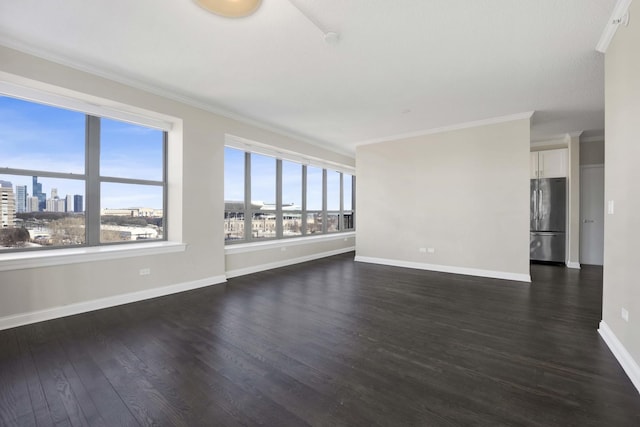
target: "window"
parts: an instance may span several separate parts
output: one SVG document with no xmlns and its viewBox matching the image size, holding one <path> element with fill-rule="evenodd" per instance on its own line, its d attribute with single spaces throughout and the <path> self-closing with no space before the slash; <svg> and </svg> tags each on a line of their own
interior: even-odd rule
<svg viewBox="0 0 640 427">
<path fill-rule="evenodd" d="M 302 182 L 303 168 L 301 164 L 283 160 L 282 163 L 282 204 L 283 226 L 283 237 L 292 237 L 302 235 Z"/>
<path fill-rule="evenodd" d="M 224 156 L 224 184 L 225 212 L 225 221 L 224 225 L 225 241 L 244 239 L 245 214 L 245 203 L 244 199 L 245 189 L 245 153 L 242 151 L 225 147 Z"/>
<path fill-rule="evenodd" d="M 335 232 L 353 230 L 353 176 L 336 171 L 280 159 L 262 154 L 245 152 L 231 147 L 225 147 L 225 204 L 224 227 L 226 243 L 245 242 L 314 235 Z"/>
<path fill-rule="evenodd" d="M 29 250 L 154 240 L 164 240 L 166 235 L 165 222 L 166 179 L 165 174 L 166 132 L 142 126 L 53 107 L 0 95 L 0 250 Z"/>
</svg>

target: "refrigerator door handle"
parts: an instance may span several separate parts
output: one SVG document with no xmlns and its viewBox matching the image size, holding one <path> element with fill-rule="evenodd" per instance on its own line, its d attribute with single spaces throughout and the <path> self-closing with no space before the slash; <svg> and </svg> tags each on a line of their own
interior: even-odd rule
<svg viewBox="0 0 640 427">
<path fill-rule="evenodd" d="M 535 189 L 533 192 L 533 199 L 534 204 L 533 213 L 533 220 L 536 221 L 537 221 L 538 217 L 538 199 L 537 192 Z M 537 229 L 537 225 L 536 223 L 536 227 Z"/>
<path fill-rule="evenodd" d="M 538 202 L 538 220 L 541 220 L 543 217 L 542 206 L 543 194 L 543 190 L 537 190 L 539 191 Z"/>
</svg>

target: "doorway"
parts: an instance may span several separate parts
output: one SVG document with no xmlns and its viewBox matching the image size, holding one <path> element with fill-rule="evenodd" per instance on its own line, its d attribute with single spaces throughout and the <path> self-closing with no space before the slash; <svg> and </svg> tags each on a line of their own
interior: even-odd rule
<svg viewBox="0 0 640 427">
<path fill-rule="evenodd" d="M 603 265 L 604 229 L 604 165 L 581 165 L 580 188 L 580 264 Z"/>
</svg>

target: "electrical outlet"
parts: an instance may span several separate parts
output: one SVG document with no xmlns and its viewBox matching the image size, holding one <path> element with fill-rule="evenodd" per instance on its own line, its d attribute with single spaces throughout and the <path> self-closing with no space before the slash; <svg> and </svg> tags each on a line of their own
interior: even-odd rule
<svg viewBox="0 0 640 427">
<path fill-rule="evenodd" d="M 607 209 L 608 214 L 613 215 L 614 213 L 614 202 L 613 200 L 609 200 L 608 202 Z"/>
<path fill-rule="evenodd" d="M 151 274 L 151 272 L 150 268 L 144 268 L 139 270 L 139 274 L 140 276 L 149 275 Z"/>
<path fill-rule="evenodd" d="M 627 323 L 629 320 L 629 311 L 624 308 L 622 308 L 621 311 L 621 316 Z"/>
<path fill-rule="evenodd" d="M 427 252 L 432 254 L 435 253 L 435 248 L 429 248 L 428 247 Z"/>
<path fill-rule="evenodd" d="M 421 253 L 425 253 L 427 252 L 427 248 L 419 248 L 419 252 Z"/>
</svg>

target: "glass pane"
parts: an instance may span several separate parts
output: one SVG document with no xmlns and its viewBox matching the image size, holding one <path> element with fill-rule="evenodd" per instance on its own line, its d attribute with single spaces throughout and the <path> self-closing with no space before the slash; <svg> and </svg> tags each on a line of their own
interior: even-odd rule
<svg viewBox="0 0 640 427">
<path fill-rule="evenodd" d="M 292 211 L 283 211 L 283 236 L 286 237 L 298 236 L 302 234 L 302 217 L 300 211 L 296 212 Z"/>
<path fill-rule="evenodd" d="M 244 209 L 245 164 L 245 152 L 227 147 L 225 147 L 224 154 L 224 193 L 225 203 L 233 203 L 235 206 L 240 205 L 240 209 Z M 228 210 L 232 210 L 232 208 L 225 208 Z"/>
<path fill-rule="evenodd" d="M 276 191 L 276 159 L 274 158 L 252 153 L 251 156 L 251 202 L 253 207 L 260 209 L 267 208 L 275 211 Z"/>
<path fill-rule="evenodd" d="M 225 211 L 224 226 L 225 237 L 225 241 L 241 240 L 244 239 L 244 212 L 232 211 Z"/>
<path fill-rule="evenodd" d="M 308 212 L 307 215 L 307 234 L 317 234 L 322 233 L 322 212 Z"/>
<path fill-rule="evenodd" d="M 335 171 L 327 170 L 327 210 L 340 211 L 340 173 Z"/>
<path fill-rule="evenodd" d="M 349 211 L 353 210 L 352 201 L 352 197 L 353 179 L 352 175 L 343 174 L 343 192 L 344 202 L 343 206 L 345 211 Z M 348 227 L 351 228 L 353 227 Z"/>
<path fill-rule="evenodd" d="M 311 166 L 307 166 L 307 210 L 323 210 L 322 201 L 322 170 L 323 169 Z"/>
<path fill-rule="evenodd" d="M 269 238 L 276 238 L 276 217 L 275 213 L 255 212 L 252 216 L 252 238 L 256 239 Z"/>
<path fill-rule="evenodd" d="M 9 175 L 0 175 L 0 249 L 67 246 L 81 245 L 85 243 L 84 194 L 85 180 L 75 180 Z"/>
<path fill-rule="evenodd" d="M 163 145 L 164 131 L 110 119 L 101 118 L 100 129 L 100 174 L 103 176 L 163 181 Z"/>
<path fill-rule="evenodd" d="M 163 188 L 158 186 L 112 183 L 101 183 L 101 243 L 141 240 L 163 239 L 164 214 L 163 209 Z"/>
<path fill-rule="evenodd" d="M 287 161 L 282 161 L 282 194 L 283 210 L 301 210 L 302 206 L 302 165 L 300 164 Z"/>
<path fill-rule="evenodd" d="M 338 212 L 334 212 L 332 213 L 328 213 L 327 216 L 327 231 L 330 232 L 334 232 L 339 230 L 339 214 Z"/>
<path fill-rule="evenodd" d="M 0 144 L 2 151 L 0 158 L 0 167 L 70 173 L 84 174 L 85 164 L 85 115 L 81 113 L 21 100 L 0 95 Z"/>
</svg>

